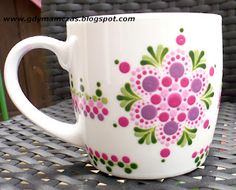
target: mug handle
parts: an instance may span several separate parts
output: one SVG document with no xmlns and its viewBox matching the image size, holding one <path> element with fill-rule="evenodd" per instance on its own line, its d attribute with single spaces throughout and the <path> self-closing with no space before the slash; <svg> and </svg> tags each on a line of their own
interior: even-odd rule
<svg viewBox="0 0 236 190">
<path fill-rule="evenodd" d="M 69 52 L 70 49 L 77 39 L 76 36 L 72 36 L 64 42 L 55 39 L 50 37 L 42 36 L 35 36 L 23 40 L 15 45 L 11 50 L 8 55 L 6 59 L 4 71 L 4 76 L 6 88 L 11 99 L 16 106 L 25 116 L 31 120 L 36 124 L 48 132 L 62 139 L 63 140 L 78 146 L 84 146 L 82 132 L 82 127 L 77 124 L 70 124 L 56 120 L 50 117 L 43 113 L 30 103 L 30 102 L 25 96 L 19 84 L 18 77 L 18 68 L 21 60 L 24 55 L 28 52 L 33 49 L 42 48 L 50 50 L 55 53 L 58 59 L 60 64 L 65 70 L 69 71 L 70 67 L 68 58 L 70 57 Z"/>
</svg>

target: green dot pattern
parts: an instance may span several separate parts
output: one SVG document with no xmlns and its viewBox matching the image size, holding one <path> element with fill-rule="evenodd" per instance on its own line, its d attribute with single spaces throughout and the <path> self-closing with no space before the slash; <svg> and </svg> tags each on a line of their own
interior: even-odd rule
<svg viewBox="0 0 236 190">
<path fill-rule="evenodd" d="M 115 64 L 119 64 L 119 60 L 116 59 L 114 62 Z"/>
<path fill-rule="evenodd" d="M 129 168 L 125 168 L 124 171 L 129 174 L 133 171 Z"/>
<path fill-rule="evenodd" d="M 122 168 L 124 167 L 124 163 L 120 162 L 118 162 L 118 166 Z"/>
<path fill-rule="evenodd" d="M 130 166 L 132 169 L 137 169 L 138 167 L 139 166 L 135 163 L 131 163 Z"/>
<path fill-rule="evenodd" d="M 112 171 L 111 167 L 107 166 L 106 168 L 108 172 L 112 172 Z"/>
<path fill-rule="evenodd" d="M 108 163 L 110 166 L 114 166 L 114 163 L 110 160 L 109 159 Z"/>
<path fill-rule="evenodd" d="M 101 83 L 99 82 L 97 82 L 97 87 L 100 87 L 101 85 Z"/>
<path fill-rule="evenodd" d="M 100 161 L 104 166 L 105 162 L 101 157 Z"/>
<path fill-rule="evenodd" d="M 103 96 L 102 95 L 102 91 L 99 89 L 96 90 L 96 95 L 99 97 Z"/>
</svg>

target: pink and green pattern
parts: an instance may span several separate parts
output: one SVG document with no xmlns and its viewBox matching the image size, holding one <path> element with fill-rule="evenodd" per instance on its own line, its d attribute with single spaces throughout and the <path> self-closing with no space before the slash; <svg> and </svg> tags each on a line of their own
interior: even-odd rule
<svg viewBox="0 0 236 190">
<path fill-rule="evenodd" d="M 80 82 L 78 89 L 80 90 L 75 89 L 73 79 L 71 74 L 70 79 L 70 84 L 72 95 L 72 101 L 74 109 L 77 113 L 82 114 L 86 117 L 88 117 L 92 119 L 97 119 L 102 122 L 109 113 L 109 111 L 106 106 L 108 102 L 107 98 L 103 96 L 103 93 L 101 89 L 101 83 L 97 81 L 97 89 L 95 90 L 95 94 L 91 96 L 90 95 L 86 93 L 85 88 L 83 84 L 83 80 L 81 77 Z"/>
<path fill-rule="evenodd" d="M 194 158 L 194 162 L 196 165 L 196 167 L 198 167 L 203 164 L 203 163 L 205 159 L 209 153 L 209 145 L 205 146 L 207 147 L 201 149 L 201 150 L 193 152 L 192 157 L 193 160 Z"/>
<path fill-rule="evenodd" d="M 138 168 L 138 164 L 134 162 L 131 161 L 130 157 L 127 156 L 127 155 L 120 157 L 116 155 L 109 154 L 98 151 L 86 146 L 86 150 L 89 155 L 89 157 L 94 165 L 97 166 L 98 166 L 98 164 L 104 165 L 104 166 L 109 173 L 112 173 L 114 167 L 117 167 L 122 169 L 126 174 L 130 174 L 135 170 Z"/>
<path fill-rule="evenodd" d="M 191 50 L 187 51 L 178 47 L 174 51 L 163 45 L 157 45 L 156 48 L 152 46 L 147 46 L 147 53 L 140 60 L 140 67 L 131 69 L 131 65 L 126 61 L 115 60 L 115 64 L 119 66 L 120 72 L 130 76 L 130 81 L 128 81 L 121 87 L 120 94 L 116 96 L 122 108 L 129 113 L 129 117 L 125 114 L 119 117 L 117 123 L 112 124 L 115 127 L 119 126 L 124 127 L 133 126 L 134 134 L 137 139 L 139 144 L 153 144 L 160 143 L 163 147 L 160 153 L 162 158 L 167 158 L 171 153 L 171 145 L 178 145 L 180 148 L 192 145 L 197 133 L 199 126 L 203 126 L 204 129 L 209 128 L 209 119 L 205 118 L 205 113 L 211 106 L 214 93 L 212 84 L 207 80 L 214 75 L 214 67 L 207 68 L 207 62 L 204 50 Z M 176 42 L 178 46 L 183 46 L 186 41 L 185 35 L 181 34 L 176 37 Z M 182 27 L 179 32 L 184 33 Z"/>
</svg>

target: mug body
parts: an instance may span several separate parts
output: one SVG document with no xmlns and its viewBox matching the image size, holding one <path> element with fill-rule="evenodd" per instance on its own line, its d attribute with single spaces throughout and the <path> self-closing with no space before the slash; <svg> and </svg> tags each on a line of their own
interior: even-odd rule
<svg viewBox="0 0 236 190">
<path fill-rule="evenodd" d="M 141 14 L 130 14 L 121 16 L 136 17 L 134 22 L 111 22 L 99 23 L 82 22 L 67 22 L 67 37 L 76 36 L 77 41 L 70 50 L 70 82 L 73 104 L 78 124 L 82 126 L 84 134 L 83 138 L 91 163 L 101 171 L 120 177 L 142 179 L 150 179 L 171 177 L 189 172 L 203 164 L 209 151 L 209 146 L 212 141 L 217 119 L 222 80 L 222 40 L 221 17 L 217 15 L 196 13 L 145 13 Z"/>
</svg>

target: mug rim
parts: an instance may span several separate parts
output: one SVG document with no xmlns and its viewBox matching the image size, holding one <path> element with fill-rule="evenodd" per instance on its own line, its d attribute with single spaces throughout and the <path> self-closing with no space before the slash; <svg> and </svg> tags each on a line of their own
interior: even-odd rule
<svg viewBox="0 0 236 190">
<path fill-rule="evenodd" d="M 72 18 L 74 20 L 70 20 L 66 21 L 66 25 L 85 24 L 92 23 L 94 22 L 86 21 L 77 21 L 75 20 L 84 17 L 90 17 L 95 18 L 95 17 L 99 18 L 101 17 L 103 18 L 108 17 L 112 17 L 116 16 L 117 18 L 124 17 L 135 17 L 135 20 L 141 20 L 150 19 L 148 20 L 162 18 L 167 19 L 174 16 L 186 17 L 187 19 L 190 15 L 190 17 L 206 18 L 219 19 L 217 20 L 222 21 L 222 16 L 218 14 L 212 13 L 193 12 L 150 12 L 148 13 L 127 13 L 102 15 L 84 16 Z M 115 23 L 112 21 L 108 23 Z M 115 22 L 118 23 L 120 22 Z M 97 23 L 99 23 L 98 21 Z M 96 24 L 95 22 L 94 24 Z"/>
</svg>

